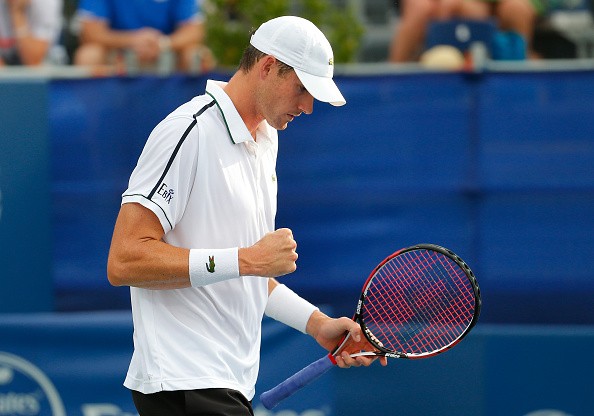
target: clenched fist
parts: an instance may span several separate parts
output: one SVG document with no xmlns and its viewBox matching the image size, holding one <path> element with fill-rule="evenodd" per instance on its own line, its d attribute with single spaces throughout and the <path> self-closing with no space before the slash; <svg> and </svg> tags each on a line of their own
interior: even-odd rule
<svg viewBox="0 0 594 416">
<path fill-rule="evenodd" d="M 296 271 L 296 261 L 298 257 L 296 250 L 297 245 L 290 229 L 283 228 L 267 234 L 258 241 L 253 246 L 239 249 L 239 267 L 240 275 L 252 275 L 266 277 L 277 277 Z"/>
</svg>

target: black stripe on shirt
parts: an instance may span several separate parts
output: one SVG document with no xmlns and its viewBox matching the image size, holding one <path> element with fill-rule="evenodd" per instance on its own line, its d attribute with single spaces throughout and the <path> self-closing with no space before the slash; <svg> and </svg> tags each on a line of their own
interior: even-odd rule
<svg viewBox="0 0 594 416">
<path fill-rule="evenodd" d="M 213 100 L 200 109 L 197 113 L 193 115 L 194 119 L 185 131 L 180 139 L 173 152 L 161 176 L 155 186 L 149 194 L 147 199 L 151 199 L 154 195 L 163 181 L 175 159 L 182 145 L 192 129 L 196 126 L 197 122 L 197 118 L 209 108 L 215 104 L 215 101 Z"/>
</svg>

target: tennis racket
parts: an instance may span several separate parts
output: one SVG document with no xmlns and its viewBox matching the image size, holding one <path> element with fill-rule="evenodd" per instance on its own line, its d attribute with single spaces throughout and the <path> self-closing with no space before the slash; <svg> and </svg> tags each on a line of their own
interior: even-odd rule
<svg viewBox="0 0 594 416">
<path fill-rule="evenodd" d="M 477 322 L 481 307 L 480 289 L 473 273 L 467 264 L 451 250 L 432 244 L 419 244 L 395 252 L 380 263 L 371 273 L 363 287 L 353 320 L 360 324 L 363 334 L 376 350 L 352 354 L 351 357 L 363 355 L 410 359 L 417 359 L 431 357 L 450 349 L 464 338 Z M 263 393 L 259 398 L 266 409 L 271 409 L 283 400 L 322 375 L 336 364 L 335 358 L 347 343 L 350 335 L 346 335 L 342 341 L 332 352 L 309 365 L 272 389 Z"/>
</svg>

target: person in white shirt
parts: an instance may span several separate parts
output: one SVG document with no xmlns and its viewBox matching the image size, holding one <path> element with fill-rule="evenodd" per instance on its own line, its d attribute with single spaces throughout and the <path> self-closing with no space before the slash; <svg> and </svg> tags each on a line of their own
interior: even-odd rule
<svg viewBox="0 0 594 416">
<path fill-rule="evenodd" d="M 62 27 L 62 0 L 0 0 L 0 67 L 6 65 L 22 65 L 33 66 L 42 64 L 47 59 L 50 48 L 57 43 Z"/>
<path fill-rule="evenodd" d="M 253 415 L 251 404 L 259 367 L 261 321 L 264 314 L 312 336 L 326 349 L 332 350 L 347 331 L 351 334 L 352 342 L 336 360 L 339 367 L 369 366 L 376 358 L 364 357 L 350 358 L 349 353 L 373 349 L 362 335 L 359 325 L 347 317 L 332 319 L 273 278 L 296 271 L 296 243 L 289 229 L 275 229 L 277 182 L 275 169 L 278 146 L 277 130 L 283 130 L 296 116 L 312 113 L 314 98 L 338 106 L 346 103 L 333 80 L 333 58 L 331 46 L 320 30 L 308 20 L 292 16 L 283 16 L 264 23 L 253 35 L 236 72 L 227 83 L 208 80 L 205 93 L 180 106 L 157 125 L 150 135 L 122 199 L 122 204 L 114 230 L 108 261 L 108 278 L 112 284 L 130 286 L 134 329 L 134 352 L 124 385 L 130 389 L 139 415 Z"/>
</svg>

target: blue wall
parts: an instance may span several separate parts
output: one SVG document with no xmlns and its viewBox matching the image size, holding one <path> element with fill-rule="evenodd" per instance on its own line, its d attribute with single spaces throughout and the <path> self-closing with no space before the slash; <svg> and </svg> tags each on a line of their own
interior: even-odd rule
<svg viewBox="0 0 594 416">
<path fill-rule="evenodd" d="M 594 414 L 594 397 L 591 393 L 594 362 L 590 357 L 594 344 L 594 329 L 590 327 L 562 326 L 548 327 L 539 326 L 523 327 L 481 324 L 455 348 L 441 355 L 425 360 L 390 360 L 387 367 L 375 365 L 368 368 L 332 369 L 321 378 L 294 395 L 269 412 L 258 402 L 260 394 L 324 354 L 312 339 L 270 319 L 263 321 L 262 355 L 261 368 L 254 405 L 257 416 L 358 416 L 371 414 L 368 406 L 373 405 L 373 414 L 384 416 L 493 416 L 511 415 L 524 416 L 542 409 L 555 409 L 566 413 L 546 413 L 547 416 L 585 416 Z M 132 352 L 132 321 L 129 311 L 58 314 L 0 314 L 0 400 L 4 415 L 22 414 L 44 416 L 131 416 L 135 414 L 130 394 L 122 385 Z M 38 410 L 25 412 L 23 406 Z"/>
<path fill-rule="evenodd" d="M 53 310 L 54 304 L 51 262 L 51 188 L 49 166 L 48 105 L 47 83 L 40 81 L 0 81 L 0 283 L 0 311 L 22 312 L 45 311 Z"/>
<path fill-rule="evenodd" d="M 367 397 L 377 401 L 379 414 L 425 415 L 522 415 L 541 409 L 558 409 L 576 416 L 594 413 L 591 388 L 594 309 L 594 177 L 594 72 L 586 71 L 467 74 L 409 74 L 336 78 L 349 104 L 339 109 L 316 102 L 313 115 L 297 118 L 280 136 L 278 225 L 292 228 L 299 244 L 298 272 L 282 280 L 316 303 L 329 305 L 335 314 L 351 315 L 360 287 L 370 270 L 391 251 L 419 242 L 433 242 L 452 248 L 474 268 L 483 292 L 484 312 L 476 329 L 457 348 L 430 360 L 412 361 L 392 360 L 389 367 L 336 371 L 287 404 L 293 410 L 317 408 L 323 416 L 364 414 Z M 108 286 L 104 266 L 121 195 L 151 128 L 176 106 L 203 91 L 206 78 L 197 77 L 58 80 L 0 83 L 0 182 L 2 213 L 0 220 L 0 312 L 93 311 L 89 314 L 0 314 L 0 395 L 26 391 L 36 382 L 24 369 L 37 369 L 52 382 L 69 414 L 130 416 L 134 409 L 121 383 L 132 351 L 128 289 Z M 266 321 L 259 393 L 318 355 L 320 350 L 307 338 Z M 46 384 L 38 405 L 49 415 Z M 360 370 L 377 383 L 360 383 Z M 298 350 L 300 363 L 285 359 Z M 8 373 L 15 375 L 13 382 L 5 382 Z M 98 313 L 98 309 L 127 310 Z M 273 416 L 260 408 L 259 416 Z"/>
<path fill-rule="evenodd" d="M 479 279 L 485 302 L 482 322 L 551 323 L 594 323 L 594 311 L 590 307 L 594 284 L 594 224 L 594 72 L 585 71 L 468 74 L 412 74 L 340 77 L 336 79 L 349 104 L 338 108 L 316 102 L 313 115 L 300 117 L 280 134 L 278 226 L 292 227 L 299 244 L 298 272 L 282 279 L 313 301 L 332 305 L 339 313 L 350 314 L 361 283 L 375 264 L 396 249 L 420 242 L 432 242 L 452 248 L 472 266 Z M 11 289 L 3 292 L 0 311 L 126 309 L 129 305 L 127 289 L 110 287 L 105 278 L 105 261 L 122 191 L 153 126 L 176 106 L 203 91 L 206 77 L 141 78 L 78 79 L 41 82 L 0 83 L 2 102 L 1 124 L 3 213 L 0 219 L 2 279 Z M 29 272 L 34 278 L 19 278 Z"/>
<path fill-rule="evenodd" d="M 52 193 L 52 216 L 54 245 L 53 258 L 53 272 L 57 310 L 83 310 L 129 308 L 129 290 L 109 287 L 106 276 L 106 263 L 111 235 L 121 200 L 121 196 L 146 140 L 153 127 L 170 111 L 194 95 L 196 90 L 203 89 L 204 79 L 184 78 L 140 78 L 54 80 L 49 83 L 49 109 L 50 129 Z"/>
<path fill-rule="evenodd" d="M 594 247 L 594 72 L 586 71 L 466 74 L 414 74 L 359 77 L 338 77 L 337 81 L 349 103 L 340 109 L 316 102 L 313 115 L 300 117 L 280 134 L 278 226 L 292 227 L 299 244 L 298 272 L 282 279 L 316 302 L 332 304 L 338 311 L 349 314 L 362 281 L 377 262 L 396 249 L 420 242 L 434 242 L 452 248 L 476 270 L 485 299 L 483 322 L 594 323 L 590 299 L 594 294 L 594 256 L 587 255 Z M 128 307 L 128 290 L 110 288 L 105 279 L 105 260 L 122 190 L 152 127 L 179 104 L 204 91 L 205 78 L 130 78 L 52 81 L 49 85 L 49 113 L 54 243 L 54 278 L 58 310 Z M 557 308 L 546 307 L 554 300 Z"/>
</svg>

